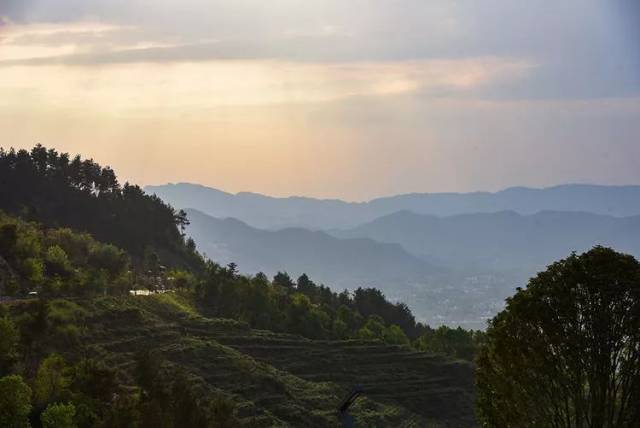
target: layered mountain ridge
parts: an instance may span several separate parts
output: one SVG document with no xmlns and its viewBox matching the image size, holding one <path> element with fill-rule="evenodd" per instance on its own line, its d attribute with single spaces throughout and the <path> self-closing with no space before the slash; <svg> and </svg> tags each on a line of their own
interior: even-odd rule
<svg viewBox="0 0 640 428">
<path fill-rule="evenodd" d="M 340 228 L 351 228 L 397 211 L 406 210 L 421 214 L 444 216 L 474 213 L 486 213 L 511 210 L 524 215 L 546 210 L 555 211 L 579 211 L 618 217 L 640 215 L 640 186 L 610 186 L 579 184 L 570 184 L 538 189 L 522 187 L 513 187 L 498 192 L 448 193 L 412 193 L 379 198 L 366 202 L 348 202 L 337 199 L 318 199 L 306 197 L 291 197 L 281 198 L 246 192 L 234 194 L 196 184 L 179 183 L 157 186 L 146 186 L 147 193 L 155 194 L 177 207 L 192 208 L 218 218 L 234 217 L 254 227 L 268 229 L 278 229 L 286 227 L 302 227 L 317 230 Z"/>
<path fill-rule="evenodd" d="M 219 261 L 236 263 L 242 272 L 253 274 L 261 271 L 270 275 L 284 269 L 294 276 L 305 272 L 336 290 L 366 286 L 378 287 L 394 300 L 406 301 L 419 318 L 431 324 L 462 325 L 482 329 L 486 321 L 502 307 L 504 299 L 529 278 L 549 264 L 573 252 L 583 252 L 597 245 L 609 246 L 636 256 L 640 255 L 640 186 L 563 185 L 542 189 L 516 187 L 497 192 L 410 194 L 387 197 L 360 203 L 299 197 L 278 198 L 247 192 L 232 194 L 202 186 L 183 183 L 146 188 L 172 205 L 186 209 L 191 223 L 186 231 L 208 256 Z"/>
</svg>

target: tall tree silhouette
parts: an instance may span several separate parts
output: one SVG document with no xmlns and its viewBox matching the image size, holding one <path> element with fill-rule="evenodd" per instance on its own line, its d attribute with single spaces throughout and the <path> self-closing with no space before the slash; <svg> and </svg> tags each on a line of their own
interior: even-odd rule
<svg viewBox="0 0 640 428">
<path fill-rule="evenodd" d="M 480 418 L 486 426 L 515 427 L 640 427 L 640 304 L 640 263 L 631 256 L 617 253 L 610 249 L 597 247 L 579 256 L 575 254 L 552 265 L 530 281 L 527 287 L 508 300 L 506 309 L 493 319 L 487 333 L 487 343 L 478 359 L 477 386 Z"/>
</svg>

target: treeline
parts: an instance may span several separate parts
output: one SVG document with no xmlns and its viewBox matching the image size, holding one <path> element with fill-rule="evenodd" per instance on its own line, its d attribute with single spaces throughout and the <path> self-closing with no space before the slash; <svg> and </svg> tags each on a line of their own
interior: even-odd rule
<svg viewBox="0 0 640 428">
<path fill-rule="evenodd" d="M 35 222 L 29 222 L 7 215 L 0 210 L 0 296 L 24 297 L 30 294 L 48 297 L 64 296 L 77 297 L 88 297 L 98 295 L 122 295 L 133 289 L 143 289 L 152 290 L 172 288 L 184 288 L 184 284 L 193 282 L 195 276 L 185 269 L 165 269 L 160 263 L 160 259 L 155 251 L 145 251 L 141 261 L 134 263 L 127 252 L 111 244 L 107 244 L 97 241 L 88 233 L 79 233 L 67 228 L 46 228 Z M 195 260 L 201 256 L 194 249 L 187 249 Z"/>
<path fill-rule="evenodd" d="M 193 285 L 197 300 L 205 313 L 211 316 L 231 318 L 246 322 L 254 328 L 297 334 L 312 339 L 331 339 L 335 340 L 352 339 L 380 340 L 391 345 L 410 345 L 419 350 L 472 360 L 484 337 L 482 332 L 470 331 L 459 328 L 454 329 L 444 326 L 435 330 L 417 321 L 406 304 L 389 302 L 380 290 L 372 288 L 358 288 L 352 293 L 345 291 L 337 293 L 325 286 L 316 284 L 304 273 L 294 282 L 287 273 L 280 272 L 270 281 L 262 272 L 252 277 L 239 275 L 235 263 L 225 267 L 209 261 L 204 278 Z"/>
<path fill-rule="evenodd" d="M 263 273 L 249 277 L 238 274 L 235 264 L 224 267 L 209 261 L 202 273 L 194 274 L 186 270 L 162 270 L 154 253 L 146 254 L 140 266 L 133 266 L 127 253 L 113 245 L 100 243 L 85 233 L 76 233 L 69 229 L 46 229 L 36 223 L 23 221 L 0 212 L 0 295 L 23 297 L 31 292 L 43 297 L 67 296 L 72 297 L 87 297 L 106 294 L 113 295 L 127 294 L 130 289 L 178 289 L 192 291 L 200 306 L 207 315 L 241 320 L 256 328 L 301 335 L 313 339 L 374 339 L 397 345 L 411 345 L 420 350 L 471 360 L 482 337 L 480 332 L 442 327 L 436 330 L 416 321 L 409 308 L 403 303 L 390 303 L 379 289 L 359 288 L 352 293 L 345 291 L 338 293 L 323 285 L 317 285 L 304 273 L 295 281 L 281 271 L 270 281 Z"/>
<path fill-rule="evenodd" d="M 37 144 L 31 151 L 0 148 L 0 209 L 29 220 L 36 220 L 49 227 L 70 227 L 78 231 L 87 232 L 100 241 L 113 244 L 126 250 L 136 262 L 141 261 L 149 251 L 157 252 L 162 262 L 171 266 L 180 266 L 195 270 L 202 268 L 202 259 L 193 255 L 193 242 L 185 242 L 182 231 L 188 223 L 184 211 L 176 211 L 157 197 L 145 194 L 141 188 L 127 183 L 120 185 L 114 171 L 109 167 L 103 167 L 91 159 L 83 159 L 78 155 L 72 158 L 68 153 L 60 153 Z"/>
</svg>

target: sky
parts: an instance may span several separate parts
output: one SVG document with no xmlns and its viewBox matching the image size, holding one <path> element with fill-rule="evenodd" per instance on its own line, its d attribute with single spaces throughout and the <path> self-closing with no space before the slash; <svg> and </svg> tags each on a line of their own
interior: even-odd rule
<svg viewBox="0 0 640 428">
<path fill-rule="evenodd" d="M 523 0 L 91 0 L 0 0 L 0 147 L 28 148 L 38 143 L 66 152 L 81 153 L 115 169 L 121 179 L 144 185 L 172 182 L 195 182 L 233 192 L 250 191 L 280 196 L 301 195 L 361 200 L 396 193 L 492 190 L 518 185 L 540 187 L 564 183 L 640 184 L 640 3 L 633 0 L 559 0 L 554 2 Z"/>
</svg>

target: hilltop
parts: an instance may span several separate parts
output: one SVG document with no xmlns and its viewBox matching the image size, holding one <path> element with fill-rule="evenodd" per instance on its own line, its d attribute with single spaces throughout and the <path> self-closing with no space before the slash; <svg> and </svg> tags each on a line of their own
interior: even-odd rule
<svg viewBox="0 0 640 428">
<path fill-rule="evenodd" d="M 73 156 L 37 145 L 31 151 L 0 148 L 0 209 L 27 220 L 37 221 L 48 227 L 68 227 L 80 232 L 87 232 L 98 240 L 118 246 L 127 251 L 139 265 L 152 254 L 161 257 L 164 264 L 198 270 L 203 268 L 200 258 L 196 257 L 181 233 L 187 221 L 183 211 L 177 211 L 157 197 L 148 195 L 138 186 L 127 183 L 120 184 L 113 169 L 107 166 L 103 167 L 92 159 L 84 159 L 79 155 Z"/>
</svg>

